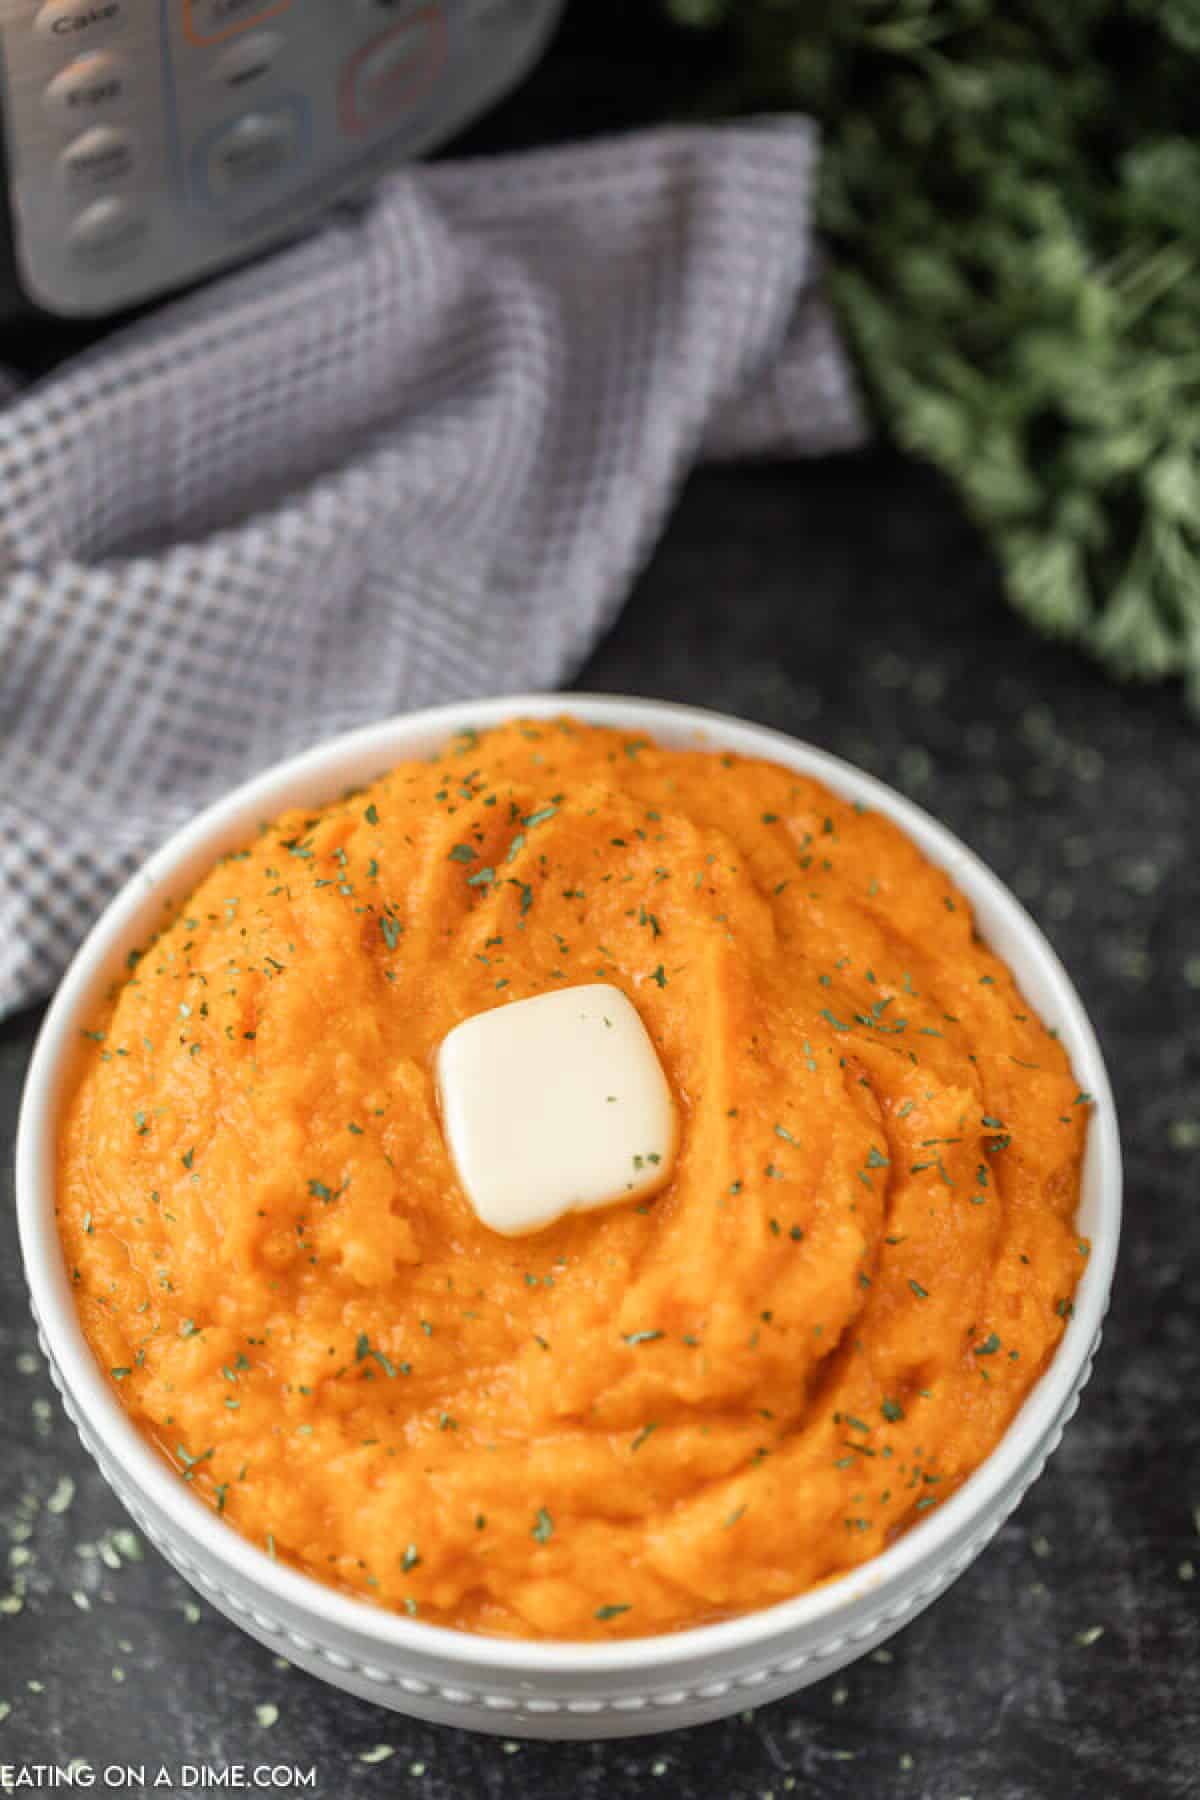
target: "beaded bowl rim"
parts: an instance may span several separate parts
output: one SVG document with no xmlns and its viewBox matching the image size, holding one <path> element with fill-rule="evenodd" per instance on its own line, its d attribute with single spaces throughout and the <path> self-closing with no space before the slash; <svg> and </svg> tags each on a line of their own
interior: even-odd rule
<svg viewBox="0 0 1200 1800">
<path fill-rule="evenodd" d="M 195 1552 L 321 1628 L 344 1632 L 384 1649 L 456 1664 L 465 1672 L 566 1678 L 634 1673 L 757 1652 L 811 1628 L 833 1623 L 866 1600 L 875 1604 L 936 1563 L 984 1518 L 1047 1438 L 1085 1370 L 1107 1306 L 1121 1231 L 1122 1155 L 1111 1085 L 1093 1028 L 1065 969 L 1032 918 L 984 862 L 927 812 L 882 781 L 829 752 L 778 731 L 703 708 L 623 696 L 559 693 L 468 700 L 395 717 L 332 737 L 266 769 L 201 811 L 157 849 L 108 904 L 75 955 L 43 1021 L 25 1085 L 18 1129 L 16 1163 L 19 1231 L 30 1296 L 65 1386 L 130 1481 Z M 323 804 L 406 758 L 429 754 L 456 736 L 518 717 L 546 719 L 565 715 L 593 724 L 649 733 L 670 746 L 723 750 L 780 763 L 886 815 L 964 890 L 989 941 L 998 933 L 1006 940 L 1000 951 L 1021 985 L 1038 989 L 1037 1010 L 1057 1028 L 1081 1084 L 1094 1100 L 1083 1174 L 1092 1247 L 1062 1342 L 995 1449 L 954 1494 L 877 1556 L 816 1588 L 753 1612 L 681 1631 L 605 1642 L 487 1637 L 402 1616 L 335 1590 L 269 1556 L 207 1508 L 141 1436 L 100 1373 L 78 1323 L 54 1219 L 54 1141 L 58 1107 L 85 1020 L 98 997 L 161 914 L 226 851 L 244 843 L 262 821 L 291 806 Z"/>
</svg>

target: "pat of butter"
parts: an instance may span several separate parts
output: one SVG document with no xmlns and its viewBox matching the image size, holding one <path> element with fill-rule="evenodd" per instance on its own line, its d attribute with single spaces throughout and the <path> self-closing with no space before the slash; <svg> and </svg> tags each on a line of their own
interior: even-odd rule
<svg viewBox="0 0 1200 1800">
<path fill-rule="evenodd" d="M 670 1087 L 638 1011 L 620 990 L 608 984 L 587 984 L 503 1005 L 465 1020 L 444 1038 L 437 1056 L 437 1076 L 445 1136 L 466 1195 L 481 1222 L 503 1236 L 517 1236 L 541 1230 L 571 1211 L 585 1211 L 650 1195 L 668 1180 L 677 1147 L 676 1117 Z"/>
</svg>

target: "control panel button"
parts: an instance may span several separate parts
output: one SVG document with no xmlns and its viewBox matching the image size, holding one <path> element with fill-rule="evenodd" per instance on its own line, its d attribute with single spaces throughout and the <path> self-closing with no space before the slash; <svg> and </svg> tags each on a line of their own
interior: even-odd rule
<svg viewBox="0 0 1200 1800">
<path fill-rule="evenodd" d="M 426 4 L 405 10 L 404 16 L 388 30 L 361 48 L 344 69 L 341 86 L 340 113 L 342 131 L 360 135 L 389 120 L 424 96 L 445 66 L 447 45 L 445 9 L 442 0 L 427 0 Z"/>
<path fill-rule="evenodd" d="M 247 114 L 213 143 L 208 153 L 208 173 L 210 189 L 214 194 L 223 195 L 253 187 L 272 178 L 291 160 L 297 136 L 295 119 L 290 112 Z"/>
<path fill-rule="evenodd" d="M 127 22 L 129 7 L 125 0 L 74 0 L 46 0 L 34 18 L 34 31 L 38 37 L 73 53 L 101 45 L 121 31 Z"/>
<path fill-rule="evenodd" d="M 68 191 L 77 194 L 94 193 L 123 185 L 132 177 L 136 166 L 136 148 L 133 134 L 121 127 L 104 125 L 93 127 L 67 145 L 59 159 L 59 169 Z"/>
<path fill-rule="evenodd" d="M 122 59 L 109 52 L 96 52 L 74 60 L 50 82 L 45 94 L 47 108 L 55 118 L 68 123 L 81 123 L 117 110 L 129 97 L 129 77 L 127 67 Z"/>
<path fill-rule="evenodd" d="M 70 247 L 78 258 L 87 259 L 132 253 L 138 249 L 146 235 L 148 227 L 146 215 L 131 200 L 118 197 L 106 197 L 96 201 L 75 218 L 68 235 Z"/>
<path fill-rule="evenodd" d="M 293 0 L 184 0 L 184 29 L 189 42 L 199 46 L 212 46 L 251 28 L 255 24 L 285 12 Z"/>
<path fill-rule="evenodd" d="M 270 71 L 284 42 L 278 33 L 265 31 L 237 39 L 218 59 L 213 69 L 213 77 L 221 85 L 238 91 L 253 85 Z"/>
</svg>

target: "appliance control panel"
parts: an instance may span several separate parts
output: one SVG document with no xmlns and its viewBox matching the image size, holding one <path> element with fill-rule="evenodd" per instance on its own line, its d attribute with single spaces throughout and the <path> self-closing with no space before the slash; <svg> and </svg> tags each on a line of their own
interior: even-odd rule
<svg viewBox="0 0 1200 1800">
<path fill-rule="evenodd" d="M 294 232 L 321 208 L 453 133 L 519 79 L 543 47 L 563 0 L 0 0 L 0 71 L 9 183 L 8 208 L 22 282 L 31 301 L 54 314 L 101 316 L 194 280 Z"/>
</svg>

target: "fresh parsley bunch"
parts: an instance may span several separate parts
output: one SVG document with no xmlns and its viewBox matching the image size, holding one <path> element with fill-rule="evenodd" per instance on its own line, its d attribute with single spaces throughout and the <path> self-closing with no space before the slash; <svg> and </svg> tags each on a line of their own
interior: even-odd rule
<svg viewBox="0 0 1200 1800">
<path fill-rule="evenodd" d="M 719 83 L 706 96 L 709 111 L 800 107 L 819 118 L 826 136 L 820 207 L 837 304 L 884 422 L 900 445 L 931 460 L 951 478 L 997 551 L 1012 600 L 1041 629 L 1086 645 L 1118 674 L 1146 679 L 1180 674 L 1200 705 L 1200 0 L 664 0 L 677 23 L 722 34 Z"/>
</svg>

